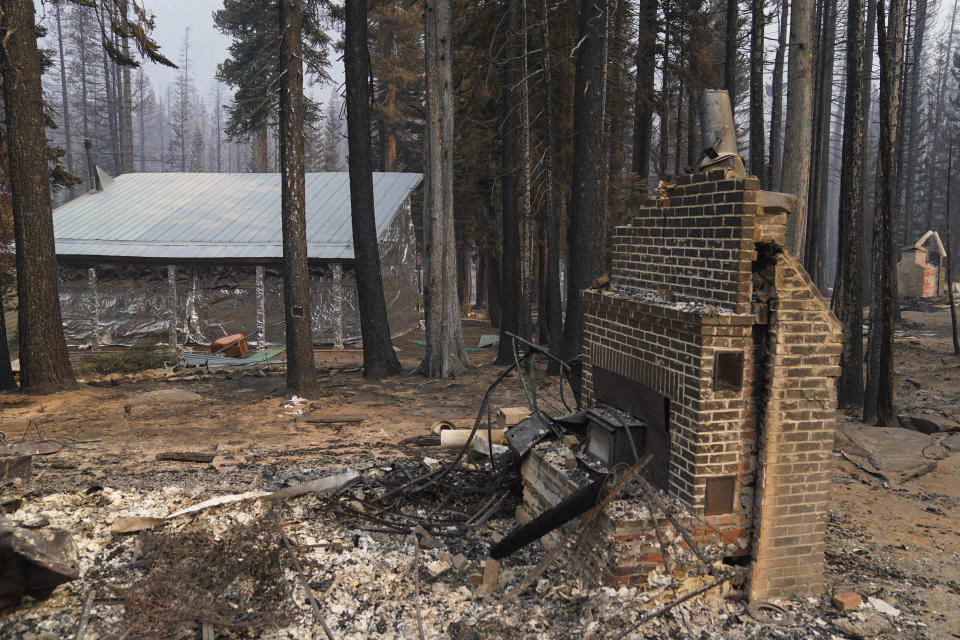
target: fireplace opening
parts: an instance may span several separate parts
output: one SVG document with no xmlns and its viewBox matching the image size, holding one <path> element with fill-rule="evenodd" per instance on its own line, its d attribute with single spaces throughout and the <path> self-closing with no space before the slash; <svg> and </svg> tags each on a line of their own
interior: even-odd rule
<svg viewBox="0 0 960 640">
<path fill-rule="evenodd" d="M 640 457 L 650 453 L 652 457 L 645 469 L 652 485 L 667 491 L 669 482 L 670 445 L 669 440 L 669 399 L 648 386 L 622 375 L 595 365 L 592 370 L 593 380 L 593 391 L 596 405 L 592 411 L 596 415 L 588 415 L 590 422 L 588 429 L 588 451 L 604 461 L 599 452 L 622 457 L 626 453 L 633 459 L 629 436 L 634 436 L 634 444 Z"/>
</svg>

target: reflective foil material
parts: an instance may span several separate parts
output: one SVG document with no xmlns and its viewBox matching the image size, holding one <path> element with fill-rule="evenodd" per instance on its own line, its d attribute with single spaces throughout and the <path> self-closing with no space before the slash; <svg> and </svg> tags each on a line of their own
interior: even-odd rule
<svg viewBox="0 0 960 640">
<path fill-rule="evenodd" d="M 263 334 L 267 344 L 284 344 L 282 267 L 278 265 L 183 263 L 169 266 L 149 263 L 97 264 L 94 278 L 90 276 L 91 264 L 61 264 L 59 271 L 61 308 L 68 345 L 131 344 L 141 337 L 169 341 L 171 327 L 175 327 L 177 343 L 207 344 L 224 335 L 242 332 L 253 343 Z M 311 318 L 314 344 L 350 343 L 360 341 L 358 298 L 352 262 L 311 263 Z M 416 252 L 409 206 L 405 205 L 380 237 L 381 266 L 389 323 L 395 337 L 417 327 Z"/>
</svg>

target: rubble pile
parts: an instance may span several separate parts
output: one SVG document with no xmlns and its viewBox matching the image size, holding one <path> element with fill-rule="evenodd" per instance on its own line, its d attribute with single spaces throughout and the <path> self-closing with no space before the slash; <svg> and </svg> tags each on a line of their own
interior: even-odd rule
<svg viewBox="0 0 960 640">
<path fill-rule="evenodd" d="M 177 476 L 177 483 L 162 487 L 121 488 L 96 485 L 71 492 L 62 484 L 57 493 L 27 496 L 7 518 L 23 525 L 56 527 L 72 532 L 78 552 L 80 579 L 57 588 L 49 601 L 22 601 L 15 614 L 0 620 L 0 637 L 74 637 L 83 600 L 93 592 L 85 640 L 126 637 L 198 637 L 201 623 L 211 624 L 218 638 L 284 638 L 303 640 L 323 637 L 323 632 L 280 537 L 281 528 L 292 542 L 325 622 L 338 639 L 417 638 L 417 597 L 413 566 L 419 566 L 419 607 L 425 638 L 610 638 L 634 625 L 644 614 L 676 598 L 663 574 L 653 575 L 647 588 L 587 587 L 564 563 L 553 566 L 515 599 L 501 603 L 500 598 L 531 573 L 546 551 L 537 543 L 504 560 L 494 596 L 478 597 L 475 583 L 491 544 L 515 527 L 507 504 L 482 525 L 446 535 L 412 535 L 374 531 L 376 523 L 338 513 L 330 503 L 368 501 L 393 489 L 401 477 L 416 476 L 428 467 L 417 460 L 406 460 L 403 472 L 398 465 L 371 467 L 361 474 L 362 480 L 332 497 L 306 493 L 278 504 L 258 499 L 240 500 L 163 521 L 157 528 L 120 535 L 110 532 L 117 518 L 161 518 L 209 498 L 211 475 Z M 697 638 L 842 638 L 832 620 L 851 616 L 818 599 L 784 604 L 794 619 L 788 627 L 752 619 L 736 590 L 726 586 L 646 622 L 627 638 L 684 638 L 690 630 Z M 251 493 L 261 494 L 345 471 L 326 465 L 296 468 L 264 466 Z M 674 584 L 680 596 L 703 585 L 700 576 Z M 889 621 L 894 629 L 911 626 L 907 612 Z M 253 469 L 242 464 L 234 473 L 245 478 Z M 399 514 L 416 515 L 415 511 L 400 506 Z M 461 499 L 446 506 L 470 507 Z M 419 508 L 427 509 L 426 493 Z"/>
</svg>

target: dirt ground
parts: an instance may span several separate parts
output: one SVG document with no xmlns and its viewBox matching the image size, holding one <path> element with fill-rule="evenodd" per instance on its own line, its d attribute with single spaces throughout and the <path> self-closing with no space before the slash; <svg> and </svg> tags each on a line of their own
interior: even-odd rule
<svg viewBox="0 0 960 640">
<path fill-rule="evenodd" d="M 66 445 L 58 454 L 34 457 L 34 487 L 12 519 L 45 515 L 56 526 L 71 527 L 80 533 L 85 585 L 65 584 L 49 601 L 23 604 L 0 614 L 0 637 L 16 639 L 45 631 L 65 640 L 72 635 L 89 584 L 101 584 L 144 553 L 141 542 L 111 537 L 105 529 L 116 515 L 142 515 L 220 495 L 271 489 L 345 469 L 385 469 L 398 460 L 417 465 L 424 456 L 444 457 L 438 450 L 417 448 L 410 439 L 427 434 L 435 420 L 471 424 L 484 392 L 503 368 L 492 364 L 496 346 L 470 353 L 473 369 L 453 381 L 427 381 L 412 372 L 424 350 L 409 341 L 423 338 L 422 332 L 395 340 L 405 372 L 381 383 L 363 380 L 358 349 L 317 351 L 323 398 L 291 407 L 281 367 L 268 366 L 248 371 L 221 371 L 183 380 L 121 378 L 79 385 L 78 389 L 43 397 L 0 396 L 0 430 L 11 443 L 26 437 L 55 439 Z M 838 455 L 834 472 L 827 551 L 827 585 L 821 598 L 786 604 L 797 616 L 793 626 L 762 625 L 744 618 L 742 603 L 730 601 L 688 606 L 689 618 L 674 617 L 636 637 L 686 637 L 691 627 L 702 638 L 846 638 L 831 622 L 839 614 L 829 604 L 832 594 L 849 589 L 884 600 L 901 611 L 886 638 L 960 638 L 960 454 L 940 461 L 934 471 L 889 489 Z M 526 598 L 514 611 L 478 604 L 464 575 L 428 581 L 422 588 L 427 638 L 612 638 L 619 619 L 603 607 L 621 610 L 631 593 L 564 586 L 561 573 L 535 588 L 545 603 Z M 312 588 L 325 595 L 321 606 L 344 619 L 336 637 L 417 637 L 410 603 L 394 603 L 397 576 L 410 572 L 412 545 L 377 534 L 363 534 L 324 519 L 317 503 L 305 502 L 282 514 L 301 544 L 353 536 L 357 550 L 380 548 L 376 573 L 356 554 L 335 575 L 336 557 L 311 555 L 307 568 L 329 563 L 329 580 Z M 905 312 L 906 328 L 897 339 L 898 402 L 905 407 L 960 413 L 960 359 L 952 356 L 947 312 Z M 243 457 L 242 463 L 220 468 L 208 464 L 156 460 L 157 453 L 176 451 L 213 452 L 231 442 Z M 106 599 L 97 601 L 87 639 L 135 637 Z M 513 525 L 506 510 L 461 547 L 476 572 L 492 535 Z M 241 635 L 235 637 L 319 637 L 306 599 L 294 597 L 302 609 L 293 618 L 310 632 L 300 636 L 291 631 Z M 239 515 L 210 516 L 218 539 L 240 523 L 273 516 L 251 508 Z M 525 405 L 521 382 L 514 376 L 501 387 L 494 406 Z M 514 582 L 541 558 L 542 550 L 516 562 Z M 477 324 L 464 328 L 468 346 L 492 329 Z M 368 576 L 351 589 L 343 572 Z M 307 420 L 361 418 L 362 422 L 312 423 Z M 200 637 L 199 627 L 169 637 Z M 636 621 L 639 604 L 627 618 Z M 147 394 L 172 389 L 183 393 Z"/>
</svg>

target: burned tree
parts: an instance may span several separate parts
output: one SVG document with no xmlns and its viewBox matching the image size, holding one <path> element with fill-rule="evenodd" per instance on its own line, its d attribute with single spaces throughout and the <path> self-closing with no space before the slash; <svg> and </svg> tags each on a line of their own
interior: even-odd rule
<svg viewBox="0 0 960 640">
<path fill-rule="evenodd" d="M 877 15 L 878 48 L 880 64 L 880 130 L 878 156 L 877 187 L 874 210 L 872 270 L 873 281 L 867 354 L 867 373 L 864 397 L 864 422 L 880 426 L 891 426 L 895 423 L 894 406 L 893 332 L 895 293 L 895 262 L 893 224 L 897 178 L 896 172 L 897 128 L 900 112 L 901 67 L 903 59 L 906 0 L 890 0 L 888 22 L 885 26 L 884 0 L 879 0 Z"/>
<path fill-rule="evenodd" d="M 569 270 L 566 320 L 563 337 L 563 356 L 567 359 L 576 358 L 581 352 L 583 321 L 583 307 L 581 293 L 603 270 L 603 224 L 600 198 L 601 144 L 603 125 L 602 113 L 603 103 L 601 83 L 596 80 L 601 77 L 603 65 L 604 13 L 602 0 L 581 0 L 579 8 L 579 45 L 577 50 L 574 97 L 573 179 L 570 214 L 569 245 Z"/>
<path fill-rule="evenodd" d="M 36 40 L 38 33 L 34 23 L 34 5 L 30 0 L 12 0 L 3 3 L 0 27 L 3 45 L 0 49 L 0 70 L 2 74 L 10 188 L 16 246 L 17 289 L 19 298 L 18 325 L 20 340 L 21 386 L 24 391 L 45 392 L 59 390 L 73 385 L 75 380 L 61 327 L 57 269 L 54 245 L 53 225 L 41 79 L 41 62 Z"/>
<path fill-rule="evenodd" d="M 782 172 L 780 187 L 782 191 L 797 195 L 798 199 L 795 212 L 788 221 L 787 244 L 802 259 L 806 226 L 806 215 L 811 164 L 813 88 L 812 67 L 813 43 L 812 24 L 813 0 L 793 0 L 790 30 L 790 51 L 788 67 L 787 111 Z"/>
<path fill-rule="evenodd" d="M 454 114 L 451 44 L 452 33 L 451 0 L 427 0 L 425 12 L 425 55 L 427 119 L 425 138 L 425 200 L 424 209 L 426 353 L 420 370 L 428 377 L 449 378 L 465 370 L 469 363 L 464 345 L 457 288 L 457 262 L 453 210 L 453 170 Z"/>
<path fill-rule="evenodd" d="M 279 0 L 280 62 L 284 69 L 280 78 L 279 113 L 280 143 L 280 165 L 282 177 L 282 222 L 285 318 L 288 390 L 302 397 L 314 397 L 318 392 L 315 373 L 311 330 L 309 278 L 306 231 L 303 132 L 303 74 L 301 56 L 300 20 L 301 0 Z"/>
<path fill-rule="evenodd" d="M 750 172 L 760 180 L 761 184 L 766 184 L 766 173 L 764 133 L 764 89 L 763 78 L 764 56 L 764 41 L 763 34 L 766 24 L 766 17 L 764 11 L 765 0 L 753 0 L 752 7 L 750 70 Z"/>
<path fill-rule="evenodd" d="M 366 3 L 360 0 L 349 0 L 346 5 L 344 64 L 345 68 L 352 226 L 356 275 L 363 347 L 365 377 L 377 379 L 398 373 L 401 368 L 393 347 L 387 318 L 374 213 L 370 130 L 369 67 Z"/>
<path fill-rule="evenodd" d="M 862 272 L 863 268 L 863 171 L 865 127 L 863 105 L 865 94 L 869 89 L 863 76 L 865 0 L 849 0 L 847 21 L 846 86 L 840 189 L 840 209 L 837 270 L 831 306 L 844 328 L 845 337 L 841 363 L 841 374 L 838 384 L 838 405 L 842 408 L 859 407 L 863 397 L 863 342 L 862 338 L 863 302 Z"/>
</svg>

